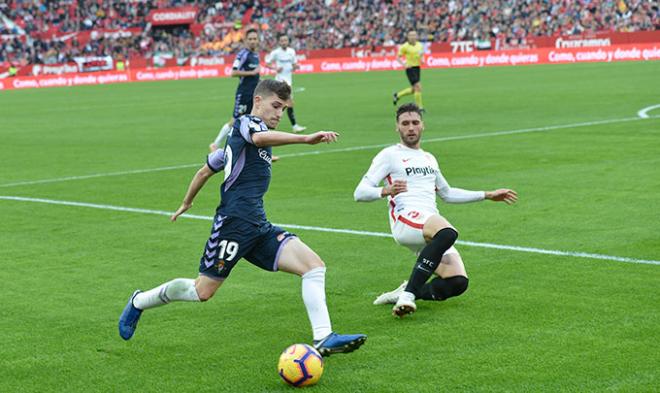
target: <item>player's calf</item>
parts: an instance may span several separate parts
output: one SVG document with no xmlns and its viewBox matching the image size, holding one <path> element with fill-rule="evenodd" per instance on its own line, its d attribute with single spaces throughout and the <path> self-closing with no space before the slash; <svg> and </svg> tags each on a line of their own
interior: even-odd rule
<svg viewBox="0 0 660 393">
<path fill-rule="evenodd" d="M 467 290 L 469 281 L 467 277 L 459 275 L 445 278 L 437 277 L 432 280 L 423 286 L 418 295 L 418 298 L 425 300 L 443 300 L 461 295 Z"/>
<path fill-rule="evenodd" d="M 421 289 L 438 267 L 444 254 L 457 240 L 458 234 L 454 228 L 447 227 L 438 231 L 427 245 L 422 249 L 406 286 L 406 292 L 412 293 L 418 296 Z"/>
<path fill-rule="evenodd" d="M 132 337 L 136 329 L 141 316 L 144 310 L 161 306 L 174 301 L 199 302 L 208 300 L 222 283 L 222 281 L 217 281 L 202 276 L 197 281 L 192 279 L 180 278 L 174 279 L 147 291 L 136 290 L 129 299 L 119 319 L 119 334 L 123 339 L 128 340 Z"/>
<path fill-rule="evenodd" d="M 164 305 L 174 301 L 188 301 L 197 302 L 202 300 L 197 294 L 195 279 L 177 278 L 152 289 L 136 294 L 133 300 L 134 306 L 140 310 L 144 310 Z"/>
</svg>

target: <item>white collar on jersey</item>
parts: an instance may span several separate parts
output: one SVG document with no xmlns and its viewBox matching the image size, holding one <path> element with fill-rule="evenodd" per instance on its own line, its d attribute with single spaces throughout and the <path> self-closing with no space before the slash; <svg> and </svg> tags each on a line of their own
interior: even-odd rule
<svg viewBox="0 0 660 393">
<path fill-rule="evenodd" d="M 405 150 L 411 151 L 414 152 L 423 152 L 423 150 L 421 148 L 421 146 L 419 149 L 415 149 L 408 147 L 401 143 L 397 143 L 396 145 L 401 148 Z"/>
</svg>

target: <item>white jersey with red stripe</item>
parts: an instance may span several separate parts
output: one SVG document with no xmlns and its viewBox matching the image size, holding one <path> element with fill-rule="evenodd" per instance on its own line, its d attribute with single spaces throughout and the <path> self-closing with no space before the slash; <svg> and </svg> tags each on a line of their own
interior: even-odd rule
<svg viewBox="0 0 660 393">
<path fill-rule="evenodd" d="M 404 221 L 413 217 L 401 216 L 401 212 L 414 211 L 419 211 L 427 213 L 438 213 L 436 205 L 436 185 L 438 177 L 442 177 L 437 161 L 434 156 L 421 149 L 412 149 L 400 144 L 383 149 L 375 158 L 365 177 L 373 185 L 377 185 L 384 181 L 390 186 L 395 180 L 405 180 L 407 184 L 407 192 L 401 193 L 393 197 L 388 197 L 390 223 L 391 227 L 401 217 Z"/>
<path fill-rule="evenodd" d="M 434 156 L 421 149 L 413 149 L 400 144 L 384 148 L 374 159 L 369 169 L 356 189 L 354 195 L 356 201 L 373 201 L 381 198 L 382 190 L 379 186 L 383 181 L 389 185 L 398 180 L 404 180 L 407 184 L 407 191 L 392 197 L 388 195 L 389 218 L 392 234 L 397 242 L 408 247 L 417 252 L 425 243 L 422 231 L 425 223 L 432 215 L 439 214 L 436 204 L 436 195 L 440 196 L 447 203 L 465 203 L 483 200 L 485 196 L 484 191 L 470 191 L 450 186 L 440 171 L 438 163 Z"/>
</svg>

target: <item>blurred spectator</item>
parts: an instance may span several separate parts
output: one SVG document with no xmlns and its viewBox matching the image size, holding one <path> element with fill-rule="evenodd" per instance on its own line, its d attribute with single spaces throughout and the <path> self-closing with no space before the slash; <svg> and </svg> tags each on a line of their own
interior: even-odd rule
<svg viewBox="0 0 660 393">
<path fill-rule="evenodd" d="M 479 40 L 497 38 L 512 46 L 522 45 L 526 36 L 572 35 L 585 32 L 654 30 L 659 23 L 660 9 L 656 0 L 522 0 L 426 0 L 422 2 L 411 0 L 390 1 L 322 0 L 305 0 L 275 10 L 269 21 L 273 31 L 287 33 L 297 45 L 296 49 L 308 49 L 379 46 L 404 41 L 406 32 L 411 29 L 418 30 L 423 41 Z M 274 42 L 273 34 L 269 32 L 265 40 L 272 46 Z"/>
<path fill-rule="evenodd" d="M 277 33 L 286 33 L 292 40 L 292 45 L 296 50 L 354 47 L 373 48 L 403 42 L 407 31 L 416 28 L 422 41 L 486 40 L 497 39 L 499 48 L 524 47 L 528 36 L 568 35 L 600 31 L 627 31 L 653 30 L 659 27 L 660 8 L 656 0 L 496 0 L 373 0 L 265 0 L 250 2 L 239 0 L 151 0 L 129 1 L 97 0 L 4 0 L 0 4 L 0 58 L 0 64 L 45 64 L 66 62 L 79 55 L 108 55 L 127 59 L 134 55 L 185 58 L 197 54 L 215 56 L 233 53 L 240 48 L 242 33 L 241 22 L 262 27 L 264 47 L 275 47 Z M 185 27 L 151 28 L 145 19 L 152 9 L 195 5 L 199 9 L 196 22 L 204 26 L 196 37 Z M 82 31 L 114 31 L 136 27 L 143 33 L 129 37 L 106 34 L 91 37 L 90 41 L 83 44 L 65 34 Z"/>
</svg>

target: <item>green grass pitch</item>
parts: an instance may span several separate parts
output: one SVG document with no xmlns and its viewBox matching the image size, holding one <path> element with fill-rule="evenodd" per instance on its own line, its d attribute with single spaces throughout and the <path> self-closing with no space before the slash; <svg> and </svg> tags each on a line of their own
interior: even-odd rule
<svg viewBox="0 0 660 393">
<path fill-rule="evenodd" d="M 0 199 L 0 392 L 288 392 L 275 370 L 280 351 L 295 342 L 309 342 L 311 333 L 300 295 L 300 279 L 292 275 L 268 273 L 242 261 L 213 299 L 205 304 L 175 304 L 146 312 L 132 341 L 124 342 L 117 334 L 117 319 L 130 293 L 137 288 L 148 289 L 174 277 L 196 277 L 198 260 L 211 226 L 207 220 L 182 219 L 175 223 L 159 215 Z M 337 332 L 369 334 L 368 342 L 356 353 L 328 357 L 324 376 L 311 392 L 653 392 L 660 386 L 660 307 L 660 266 L 459 245 L 471 281 L 465 295 L 445 302 L 418 302 L 418 313 L 399 321 L 390 315 L 390 307 L 371 305 L 374 296 L 398 286 L 409 274 L 414 256 L 388 238 L 294 229 L 328 264 L 327 296 L 334 327 Z M 474 242 L 597 254 L 660 261 L 660 118 L 636 119 L 638 110 L 660 103 L 660 62 L 423 70 L 426 139 L 452 137 L 568 125 L 547 130 L 430 142 L 422 147 L 435 154 L 450 185 L 470 189 L 516 188 L 521 199 L 515 207 L 489 202 L 463 205 L 438 204 L 441 212 L 460 230 L 460 239 Z M 196 167 L 65 180 L 61 178 L 203 163 L 210 141 L 230 114 L 236 80 L 220 79 L 1 92 L 0 101 L 0 195 L 169 211 L 177 209 Z M 289 146 L 274 149 L 283 159 L 273 165 L 273 180 L 265 201 L 269 219 L 276 223 L 388 233 L 386 201 L 360 205 L 352 200 L 353 190 L 380 148 L 327 152 L 334 149 L 396 143 L 391 93 L 407 85 L 403 72 L 297 75 L 296 111 L 299 122 L 311 130 L 328 129 L 342 133 L 339 143 L 329 146 Z M 214 177 L 188 213 L 209 216 L 214 213 L 221 176 Z M 285 116 L 280 129 L 291 129 Z M 317 150 L 325 154 L 294 155 Z"/>
</svg>

